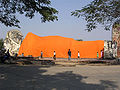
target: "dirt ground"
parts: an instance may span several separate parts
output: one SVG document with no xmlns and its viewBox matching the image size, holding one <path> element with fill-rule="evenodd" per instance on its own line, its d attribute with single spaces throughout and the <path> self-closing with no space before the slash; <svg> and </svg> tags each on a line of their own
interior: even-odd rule
<svg viewBox="0 0 120 90">
<path fill-rule="evenodd" d="M 48 66 L 30 65 L 25 65 L 21 66 L 13 65 L 0 65 L 0 90 L 120 90 L 120 67 L 119 65 L 113 66 L 97 66 L 81 65 L 77 65 L 73 67 L 65 66 L 67 67 L 57 65 L 55 66 Z"/>
</svg>

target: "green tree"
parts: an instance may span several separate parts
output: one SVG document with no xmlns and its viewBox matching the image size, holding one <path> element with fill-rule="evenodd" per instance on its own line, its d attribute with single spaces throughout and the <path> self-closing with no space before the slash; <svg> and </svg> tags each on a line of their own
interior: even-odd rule
<svg viewBox="0 0 120 90">
<path fill-rule="evenodd" d="M 3 47 L 4 49 L 4 40 L 2 39 L 0 39 L 0 51 Z"/>
<path fill-rule="evenodd" d="M 115 21 L 120 19 L 120 0 L 93 0 L 91 3 L 85 6 L 80 10 L 76 10 L 70 13 L 73 13 L 70 15 L 73 15 L 79 18 L 81 16 L 83 16 L 87 22 L 86 26 L 88 31 L 90 31 L 96 28 L 98 24 L 100 24 L 104 25 L 104 29 L 106 30 L 110 30 L 110 28 L 113 24 Z"/>
<path fill-rule="evenodd" d="M 77 41 L 84 41 L 81 39 L 77 39 Z"/>
<path fill-rule="evenodd" d="M 8 26 L 12 27 L 13 26 L 20 28 L 20 26 L 18 25 L 20 22 L 16 17 L 16 13 L 25 15 L 27 17 L 31 19 L 35 16 L 35 13 L 37 13 L 41 15 L 41 21 L 44 22 L 48 21 L 49 22 L 51 21 L 58 20 L 57 16 L 55 15 L 59 12 L 57 10 L 49 6 L 51 5 L 51 4 L 50 0 L 0 0 L 0 22 L 5 25 Z"/>
</svg>

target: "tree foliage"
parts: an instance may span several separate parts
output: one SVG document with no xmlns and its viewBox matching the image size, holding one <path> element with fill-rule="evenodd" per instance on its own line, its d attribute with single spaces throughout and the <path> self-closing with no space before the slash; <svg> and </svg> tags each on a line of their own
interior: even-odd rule
<svg viewBox="0 0 120 90">
<path fill-rule="evenodd" d="M 4 49 L 4 41 L 1 37 L 0 42 L 0 51 L 3 47 Z"/>
<path fill-rule="evenodd" d="M 83 41 L 83 39 L 77 39 L 77 41 Z"/>
<path fill-rule="evenodd" d="M 16 13 L 25 15 L 27 17 L 31 19 L 35 16 L 35 13 L 37 13 L 41 15 L 41 21 L 44 22 L 49 21 L 47 22 L 57 20 L 57 16 L 55 15 L 59 12 L 57 10 L 51 7 L 50 8 L 51 3 L 50 0 L 0 0 L 0 22 L 7 26 L 13 27 L 11 26 L 19 27 L 20 29 L 20 26 L 18 25 L 20 22 L 16 17 Z"/>
<path fill-rule="evenodd" d="M 79 18 L 81 16 L 83 16 L 87 22 L 86 27 L 87 25 L 87 30 L 90 31 L 96 28 L 98 24 L 100 24 L 104 25 L 105 30 L 110 30 L 111 25 L 117 20 L 120 19 L 120 0 L 93 0 L 91 3 L 85 6 L 80 10 L 76 10 L 70 13 L 73 13 L 70 15 L 73 15 Z"/>
</svg>

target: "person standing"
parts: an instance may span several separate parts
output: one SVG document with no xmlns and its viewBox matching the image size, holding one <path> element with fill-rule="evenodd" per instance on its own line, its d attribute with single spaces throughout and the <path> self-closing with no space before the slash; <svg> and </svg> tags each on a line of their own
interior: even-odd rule
<svg viewBox="0 0 120 90">
<path fill-rule="evenodd" d="M 71 52 L 69 48 L 68 53 L 68 60 L 71 60 Z"/>
<path fill-rule="evenodd" d="M 15 58 L 15 60 L 17 60 L 18 54 L 16 52 L 14 56 Z"/>
<path fill-rule="evenodd" d="M 24 53 L 22 53 L 22 57 L 24 57 Z"/>
<path fill-rule="evenodd" d="M 54 54 L 53 59 L 56 60 L 56 52 L 54 50 Z"/>
<path fill-rule="evenodd" d="M 43 52 L 41 50 L 41 58 L 43 58 Z"/>
<path fill-rule="evenodd" d="M 8 50 L 5 54 L 4 57 L 4 59 L 3 64 L 5 60 L 9 60 L 8 61 L 10 60 L 10 56 L 9 49 Z"/>
<path fill-rule="evenodd" d="M 9 48 L 7 52 L 8 53 L 6 53 L 8 57 L 10 57 Z"/>
<path fill-rule="evenodd" d="M 103 50 L 101 50 L 101 59 L 103 59 Z"/>
<path fill-rule="evenodd" d="M 78 60 L 80 58 L 80 54 L 78 50 Z"/>
</svg>

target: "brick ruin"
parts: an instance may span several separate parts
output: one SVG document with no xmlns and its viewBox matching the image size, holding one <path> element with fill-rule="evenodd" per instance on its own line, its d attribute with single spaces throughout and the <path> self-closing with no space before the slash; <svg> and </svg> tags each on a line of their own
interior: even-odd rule
<svg viewBox="0 0 120 90">
<path fill-rule="evenodd" d="M 107 58 L 111 59 L 116 58 L 120 58 L 120 20 L 116 21 L 113 25 L 112 30 L 112 41 L 105 40 L 104 43 L 104 58 L 106 59 Z"/>
<path fill-rule="evenodd" d="M 114 42 L 115 43 L 116 41 L 117 45 L 117 58 L 120 58 L 120 20 L 117 20 L 119 21 L 115 22 L 112 28 L 112 42 Z"/>
</svg>

